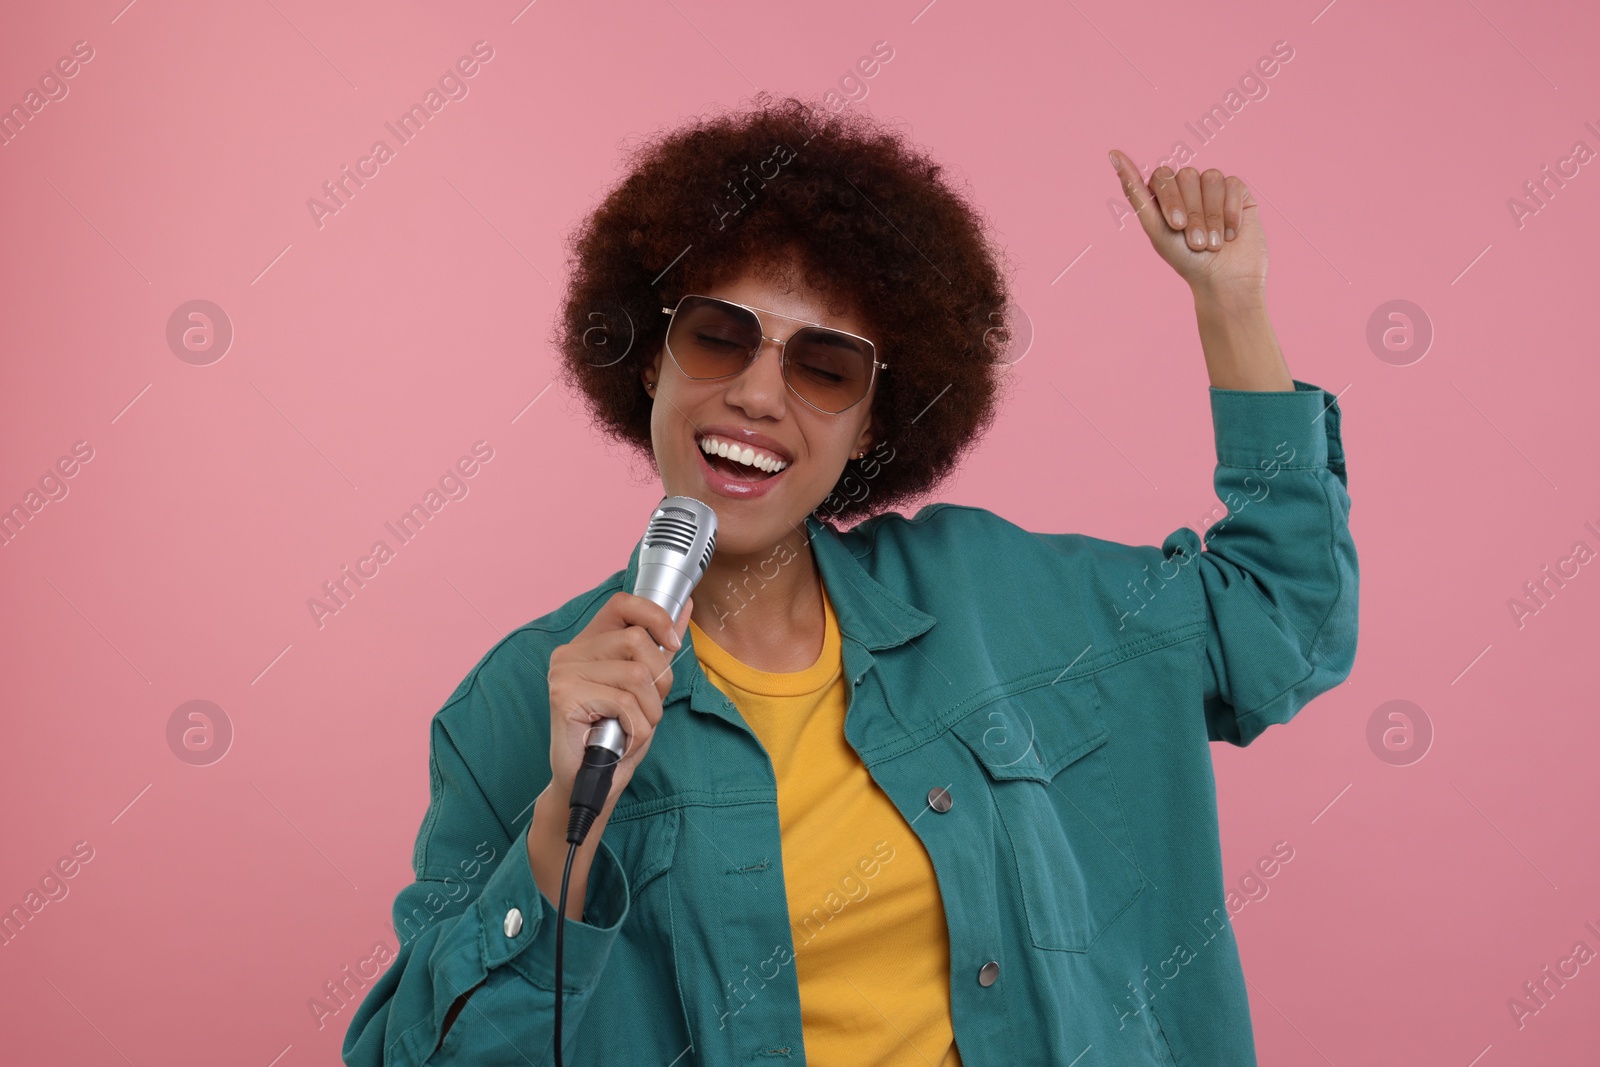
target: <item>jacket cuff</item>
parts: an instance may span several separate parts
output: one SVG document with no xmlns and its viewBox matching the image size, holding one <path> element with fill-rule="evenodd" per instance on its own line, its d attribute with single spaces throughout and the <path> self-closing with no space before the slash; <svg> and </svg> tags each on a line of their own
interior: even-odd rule
<svg viewBox="0 0 1600 1067">
<path fill-rule="evenodd" d="M 1247 468 L 1265 468 L 1275 463 L 1288 469 L 1327 467 L 1342 475 L 1345 466 L 1340 434 L 1340 412 L 1336 396 L 1317 386 L 1292 378 L 1295 389 L 1291 391 L 1230 390 L 1210 387 L 1216 454 L 1220 465 Z"/>
<path fill-rule="evenodd" d="M 555 990 L 555 960 L 556 908 L 533 878 L 527 850 L 526 827 L 515 838 L 503 862 L 490 876 L 476 904 L 479 910 L 483 964 L 486 970 L 507 963 L 536 986 L 548 990 Z M 629 909 L 629 886 L 621 863 L 602 838 L 595 853 L 584 898 L 584 921 L 565 919 L 562 984 L 565 991 L 578 994 L 596 984 Z M 513 908 L 520 914 L 520 929 L 507 936 L 507 918 Z M 569 898 L 575 888 L 569 885 Z"/>
</svg>

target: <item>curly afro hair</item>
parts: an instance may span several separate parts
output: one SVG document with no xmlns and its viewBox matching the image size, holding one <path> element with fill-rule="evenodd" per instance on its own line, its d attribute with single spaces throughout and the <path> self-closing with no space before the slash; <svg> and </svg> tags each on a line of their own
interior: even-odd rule
<svg viewBox="0 0 1600 1067">
<path fill-rule="evenodd" d="M 668 321 L 659 309 L 748 270 L 780 277 L 792 256 L 807 285 L 825 295 L 832 310 L 854 307 L 872 325 L 886 369 L 878 377 L 871 415 L 875 441 L 893 451 L 848 461 L 830 497 L 812 514 L 837 528 L 919 496 L 939 484 L 993 421 L 1011 337 L 1007 321 L 1008 287 L 979 211 L 941 179 L 942 166 L 860 112 L 838 111 L 760 92 L 747 110 L 694 121 L 645 141 L 627 154 L 628 173 L 568 238 L 568 287 L 551 338 L 561 355 L 559 377 L 586 400 L 599 429 L 653 459 L 650 398 L 640 386 L 640 369 L 661 349 Z"/>
</svg>

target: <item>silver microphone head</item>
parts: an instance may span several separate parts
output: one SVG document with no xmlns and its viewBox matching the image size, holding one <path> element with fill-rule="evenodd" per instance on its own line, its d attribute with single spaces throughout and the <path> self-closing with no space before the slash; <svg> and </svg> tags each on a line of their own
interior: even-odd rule
<svg viewBox="0 0 1600 1067">
<path fill-rule="evenodd" d="M 651 516 L 640 552 L 634 594 L 648 599 L 664 608 L 675 621 L 694 587 L 704 575 L 715 548 L 717 517 L 710 507 L 697 499 L 685 496 L 671 496 L 663 499 Z"/>
<path fill-rule="evenodd" d="M 683 496 L 665 497 L 652 514 L 643 540 L 633 594 L 650 600 L 664 608 L 675 622 L 694 587 L 704 575 L 714 551 L 717 521 L 714 511 L 699 500 Z M 626 736 L 619 722 L 609 716 L 591 726 L 585 748 L 602 747 L 620 759 L 625 752 Z"/>
</svg>

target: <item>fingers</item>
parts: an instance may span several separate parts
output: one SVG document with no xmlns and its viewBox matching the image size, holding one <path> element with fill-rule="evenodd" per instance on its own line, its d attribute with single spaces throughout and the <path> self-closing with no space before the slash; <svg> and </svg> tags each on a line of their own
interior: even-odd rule
<svg viewBox="0 0 1600 1067">
<path fill-rule="evenodd" d="M 657 604 L 629 594 L 618 593 L 614 595 L 615 614 L 608 619 L 602 614 L 613 606 L 609 603 L 590 624 L 595 629 L 581 645 L 583 659 L 590 661 L 619 660 L 637 661 L 650 669 L 652 683 L 663 698 L 670 690 L 673 678 L 671 664 L 682 654 L 683 638 L 690 623 L 694 601 L 688 597 L 675 622 Z M 648 628 L 641 623 L 622 625 L 634 610 L 639 613 L 631 617 L 652 620 Z M 664 619 L 670 626 L 663 641 L 657 624 Z M 630 605 L 622 596 L 639 603 Z M 609 625 L 621 628 L 604 629 Z"/>
<path fill-rule="evenodd" d="M 612 596 L 591 622 L 590 626 L 599 631 L 635 626 L 643 627 L 656 644 L 674 653 L 682 646 L 673 620 L 665 609 L 646 598 L 624 592 L 618 592 Z"/>
<path fill-rule="evenodd" d="M 1160 206 L 1160 213 L 1172 229 L 1181 230 L 1188 224 L 1188 213 L 1174 173 L 1170 167 L 1164 166 L 1159 168 L 1152 174 L 1149 185 Z"/>
<path fill-rule="evenodd" d="M 1204 249 L 1206 245 L 1203 198 L 1198 171 L 1191 167 L 1184 167 L 1177 173 L 1176 182 L 1183 207 L 1185 234 L 1190 248 L 1196 250 Z"/>
<path fill-rule="evenodd" d="M 1108 154 L 1118 175 L 1125 195 L 1148 232 L 1151 222 L 1147 221 L 1152 215 L 1160 215 L 1161 211 L 1149 188 L 1139 175 L 1137 169 L 1119 151 L 1111 150 Z"/>
<path fill-rule="evenodd" d="M 575 732 L 564 735 L 572 763 L 581 763 L 585 749 L 597 740 L 596 732 L 602 725 L 602 719 L 614 719 L 621 725 L 624 735 L 622 758 L 633 757 L 636 763 L 646 750 L 662 715 L 657 710 L 653 716 L 649 705 L 641 706 L 632 691 L 592 682 L 581 682 L 575 690 L 578 697 L 574 719 L 582 726 Z"/>
<path fill-rule="evenodd" d="M 1224 218 L 1224 240 L 1232 240 L 1237 234 L 1241 225 L 1242 207 L 1246 191 L 1244 183 L 1236 177 L 1229 176 L 1225 181 Z"/>
<path fill-rule="evenodd" d="M 1226 190 L 1226 178 L 1222 171 L 1215 168 L 1209 168 L 1198 176 L 1202 203 L 1201 209 L 1204 227 L 1205 246 L 1213 251 L 1219 249 L 1223 240 L 1223 218 Z"/>
<path fill-rule="evenodd" d="M 682 652 L 693 603 L 689 598 L 676 620 L 656 603 L 633 594 L 618 592 L 608 600 L 574 640 L 551 651 L 548 680 L 552 721 L 551 746 L 552 774 L 564 783 L 571 782 L 599 719 L 616 719 L 627 736 L 622 765 L 631 768 L 642 758 L 663 715 L 663 703 L 672 685 L 671 662 Z M 631 777 L 631 769 L 613 778 L 613 798 Z"/>
<path fill-rule="evenodd" d="M 681 639 L 686 632 L 691 618 L 694 602 L 691 595 L 686 600 L 673 631 L 679 639 L 681 648 Z"/>
<path fill-rule="evenodd" d="M 584 668 L 593 663 L 621 662 L 635 664 L 647 673 L 651 685 L 664 697 L 671 684 L 671 662 L 678 653 L 658 648 L 655 638 L 641 626 L 631 626 L 627 628 L 597 635 L 585 646 Z M 585 677 L 593 677 L 593 672 L 586 669 L 582 672 Z"/>
<path fill-rule="evenodd" d="M 552 768 L 560 768 L 562 780 L 569 783 L 586 747 L 594 741 L 593 731 L 603 719 L 617 719 L 628 739 L 625 743 L 627 750 L 648 737 L 653 729 L 648 702 L 641 704 L 641 696 L 636 694 L 637 673 L 630 679 L 627 671 L 610 670 L 615 664 L 571 662 L 552 669 L 550 691 L 552 720 L 551 747 Z M 638 663 L 625 663 L 635 672 L 644 670 Z"/>
<path fill-rule="evenodd" d="M 1243 181 L 1214 167 L 1201 172 L 1190 166 L 1175 171 L 1164 164 L 1153 172 L 1147 187 L 1158 214 L 1169 229 L 1182 232 L 1187 246 L 1192 250 L 1219 250 L 1225 241 L 1231 241 L 1238 235 L 1244 209 L 1255 206 Z M 1137 174 L 1137 169 L 1113 150 L 1112 157 L 1126 194 L 1144 219 L 1141 202 L 1136 198 L 1137 184 L 1130 188 L 1129 173 Z"/>
<path fill-rule="evenodd" d="M 638 661 L 606 660 L 580 664 L 575 671 L 579 686 L 595 709 L 604 712 L 607 702 L 626 712 L 637 712 L 651 728 L 662 718 L 664 695 L 654 682 L 655 672 Z M 632 736 L 634 715 L 622 716 L 628 733 Z"/>
<path fill-rule="evenodd" d="M 693 604 L 693 597 L 687 597 L 671 632 L 676 639 L 676 646 L 668 645 L 668 649 L 676 647 L 677 651 L 663 654 L 669 656 L 666 664 L 655 676 L 655 682 L 660 693 L 664 699 L 672 684 L 671 663 L 682 654 L 682 639 L 691 619 Z"/>
<path fill-rule="evenodd" d="M 1203 250 L 1207 248 L 1204 195 L 1199 174 L 1193 167 L 1186 167 L 1174 173 L 1171 167 L 1163 166 L 1154 171 L 1150 184 L 1161 206 L 1161 212 L 1171 229 L 1183 231 L 1187 246 L 1192 250 Z"/>
</svg>

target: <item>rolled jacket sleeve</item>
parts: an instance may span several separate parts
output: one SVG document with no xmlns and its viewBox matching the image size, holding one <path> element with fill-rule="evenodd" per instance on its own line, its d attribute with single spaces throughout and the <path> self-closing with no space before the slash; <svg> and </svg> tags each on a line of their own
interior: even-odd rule
<svg viewBox="0 0 1600 1067">
<path fill-rule="evenodd" d="M 369 991 L 352 1018 L 341 1053 L 347 1065 L 552 1064 L 556 909 L 532 877 L 526 840 L 531 811 L 509 837 L 442 723 L 435 717 L 430 756 L 431 801 L 418 836 L 413 863 L 416 880 L 400 891 L 393 904 L 393 922 L 401 946 L 394 962 Z M 618 858 L 602 839 L 596 851 L 584 899 L 584 921 L 566 919 L 563 950 L 563 1038 L 569 1047 L 628 911 L 629 886 Z M 456 998 L 474 991 L 445 1035 L 444 1020 Z"/>
<path fill-rule="evenodd" d="M 1352 667 L 1357 644 L 1358 558 L 1348 526 L 1350 506 L 1337 398 L 1319 387 L 1294 379 L 1294 392 L 1210 389 L 1217 459 L 1213 485 L 1228 514 L 1209 525 L 1203 541 L 1189 526 L 1172 532 L 1161 547 L 1168 559 L 1186 566 L 1199 586 L 1207 625 L 1201 666 L 1203 703 L 1209 738 L 1247 746 L 1270 724 L 1286 722 L 1311 699 L 1344 681 Z"/>
</svg>

